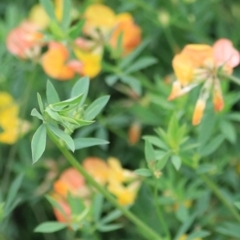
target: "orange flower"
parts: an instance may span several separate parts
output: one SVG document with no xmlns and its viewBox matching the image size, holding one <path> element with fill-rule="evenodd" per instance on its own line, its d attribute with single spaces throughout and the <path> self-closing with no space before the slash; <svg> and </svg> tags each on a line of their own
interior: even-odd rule
<svg viewBox="0 0 240 240">
<path fill-rule="evenodd" d="M 49 49 L 48 50 L 42 57 L 42 66 L 44 70 L 49 76 L 59 80 L 69 80 L 73 78 L 76 72 L 80 74 L 82 73 L 82 63 L 76 60 L 72 60 L 68 61 L 69 55 L 67 48 L 62 44 L 60 43 L 55 42 L 51 42 L 49 45 Z"/>
<path fill-rule="evenodd" d="M 192 122 L 194 126 L 200 123 L 204 112 L 206 101 L 209 96 L 213 85 L 213 102 L 216 113 L 224 108 L 224 103 L 220 83 L 218 77 L 219 72 L 222 72 L 226 74 L 231 74 L 233 68 L 239 64 L 240 60 L 239 52 L 234 48 L 231 42 L 227 39 L 220 39 L 212 46 L 201 44 L 190 44 L 185 46 L 181 53 L 175 56 L 173 60 L 173 68 L 178 80 L 173 83 L 172 90 L 168 99 L 168 100 L 172 100 L 177 97 L 181 96 L 188 92 L 195 87 L 204 82 L 201 92 L 200 97 L 196 105 Z"/>
<path fill-rule="evenodd" d="M 194 67 L 199 67 L 204 66 L 204 65 L 208 59 L 212 60 L 213 56 L 213 50 L 211 46 L 203 44 L 190 44 L 185 46 L 181 53 L 182 54 L 189 57 Z"/>
<path fill-rule="evenodd" d="M 81 195 L 86 192 L 81 192 L 81 191 L 85 185 L 85 181 L 83 177 L 76 169 L 72 168 L 68 168 L 62 173 L 60 177 L 54 184 L 54 188 L 55 192 L 64 197 L 66 197 L 68 192 L 69 192 L 74 195 L 78 195 L 81 196 Z"/>
<path fill-rule="evenodd" d="M 76 169 L 72 168 L 68 168 L 62 173 L 57 181 L 55 181 L 54 186 L 54 191 L 51 195 L 54 199 L 60 206 L 62 209 L 62 211 L 59 211 L 59 209 L 54 208 L 54 212 L 56 217 L 58 221 L 62 222 L 71 223 L 72 220 L 71 209 L 69 205 L 67 197 L 68 193 L 70 193 L 73 197 L 77 197 L 85 199 L 86 201 L 89 196 L 90 192 L 88 188 L 85 183 L 85 179 L 83 177 Z"/>
<path fill-rule="evenodd" d="M 140 27 L 135 24 L 134 20 L 130 14 L 126 13 L 123 13 L 116 16 L 116 26 L 111 35 L 110 41 L 110 45 L 114 48 L 116 48 L 118 40 L 118 39 L 122 33 L 123 36 L 122 41 L 122 46 L 124 51 L 123 54 L 125 55 L 129 53 L 140 44 L 141 40 L 141 31 Z"/>
<path fill-rule="evenodd" d="M 39 32 L 39 26 L 29 21 L 24 21 L 16 28 L 11 31 L 8 35 L 6 41 L 7 47 L 8 49 L 12 54 L 24 59 L 29 58 L 33 58 L 37 57 L 40 53 L 41 41 L 43 37 L 43 34 Z"/>
<path fill-rule="evenodd" d="M 139 140 L 141 135 L 141 127 L 140 123 L 136 122 L 134 122 L 130 127 L 128 133 L 128 141 L 131 145 L 135 145 Z"/>
<path fill-rule="evenodd" d="M 193 125 L 197 125 L 201 122 L 201 118 L 202 119 L 206 104 L 204 100 L 200 99 L 199 98 L 196 104 L 193 116 L 192 123 Z"/>
<path fill-rule="evenodd" d="M 219 83 L 219 81 L 215 81 L 214 85 L 213 96 L 213 100 L 214 108 L 216 112 L 222 111 L 222 110 L 224 107 L 224 102 L 222 94 L 221 87 Z"/>
<path fill-rule="evenodd" d="M 101 184 L 105 184 L 107 181 L 108 180 L 109 168 L 106 162 L 100 158 L 96 157 L 87 157 L 83 162 L 83 166 L 88 172 L 97 182 Z"/>
</svg>

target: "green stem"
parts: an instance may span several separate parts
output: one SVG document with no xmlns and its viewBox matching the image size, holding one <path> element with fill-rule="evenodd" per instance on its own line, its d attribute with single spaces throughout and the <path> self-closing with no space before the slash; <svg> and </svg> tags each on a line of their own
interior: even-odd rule
<svg viewBox="0 0 240 240">
<path fill-rule="evenodd" d="M 170 240 L 171 238 L 171 236 L 168 228 L 166 224 L 166 222 L 163 217 L 162 212 L 159 205 L 158 200 L 158 179 L 155 179 L 154 194 L 154 199 L 155 205 L 157 212 L 158 218 L 165 233 L 167 237 L 167 240 Z"/>
<path fill-rule="evenodd" d="M 50 131 L 48 131 L 48 134 L 52 140 L 72 166 L 80 172 L 87 181 L 89 183 L 100 193 L 110 202 L 117 208 L 131 221 L 137 226 L 139 227 L 146 238 L 146 239 L 159 240 L 163 240 L 163 238 L 158 235 L 155 231 L 150 228 L 143 222 L 137 217 L 127 209 L 118 203 L 116 199 L 102 186 L 96 182 L 88 172 L 80 165 L 76 159 L 66 148 L 66 147 L 62 146 L 56 138 L 52 135 Z"/>
<path fill-rule="evenodd" d="M 240 86 L 240 79 L 232 75 L 221 74 L 221 76 L 225 77 L 229 79 Z"/>
<path fill-rule="evenodd" d="M 214 193 L 219 199 L 226 207 L 232 214 L 239 223 L 240 223 L 240 216 L 238 212 L 235 208 L 225 197 L 221 192 L 218 187 L 209 177 L 205 175 L 201 175 L 201 178 L 206 184 Z"/>
</svg>

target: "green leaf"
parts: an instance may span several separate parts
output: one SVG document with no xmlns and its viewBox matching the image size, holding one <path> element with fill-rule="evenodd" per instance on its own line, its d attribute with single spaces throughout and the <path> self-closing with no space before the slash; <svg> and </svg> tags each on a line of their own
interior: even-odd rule
<svg viewBox="0 0 240 240">
<path fill-rule="evenodd" d="M 156 165 L 157 169 L 162 170 L 168 161 L 170 156 L 171 156 L 172 153 L 170 152 L 166 152 L 158 161 L 157 159 L 157 164 Z"/>
<path fill-rule="evenodd" d="M 82 105 L 85 101 L 88 94 L 90 81 L 89 82 L 89 77 L 82 77 L 84 78 L 80 78 L 74 85 L 71 92 L 71 97 L 76 97 L 80 95 L 82 95 L 82 98 L 80 104 L 79 102 L 79 106 L 83 106 Z"/>
<path fill-rule="evenodd" d="M 123 225 L 121 224 L 112 224 L 108 225 L 101 225 L 97 226 L 97 229 L 101 232 L 107 232 L 116 230 L 123 227 Z"/>
<path fill-rule="evenodd" d="M 239 211 L 240 209 L 240 202 L 235 202 L 234 204 L 238 209 Z"/>
<path fill-rule="evenodd" d="M 175 155 L 174 155 L 172 156 L 171 157 L 171 161 L 177 171 L 180 169 L 181 165 L 181 158 L 179 156 Z"/>
<path fill-rule="evenodd" d="M 42 223 L 35 228 L 34 231 L 34 232 L 45 233 L 51 233 L 56 232 L 63 229 L 67 227 L 68 226 L 64 223 L 57 222 L 53 221 L 48 221 L 50 222 L 46 222 Z"/>
<path fill-rule="evenodd" d="M 41 4 L 48 15 L 52 20 L 57 21 L 55 14 L 54 6 L 52 2 L 53 1 L 47 0 L 40 0 L 40 4 Z"/>
<path fill-rule="evenodd" d="M 86 208 L 82 200 L 83 199 L 77 198 L 73 196 L 68 192 L 67 197 L 67 201 L 70 206 L 71 212 L 74 215 L 80 215 L 85 209 Z"/>
<path fill-rule="evenodd" d="M 55 135 L 64 141 L 71 151 L 74 152 L 75 150 L 75 145 L 73 139 L 66 133 L 57 127 L 56 127 L 52 125 L 48 125 L 49 130 Z"/>
<path fill-rule="evenodd" d="M 224 120 L 220 122 L 220 127 L 221 131 L 227 140 L 233 144 L 236 143 L 237 135 L 236 136 L 236 131 L 233 126 L 233 124 L 228 121 L 224 121 Z"/>
<path fill-rule="evenodd" d="M 139 168 L 141 169 L 137 169 L 133 172 L 136 173 L 138 175 L 146 177 L 148 177 L 152 176 L 152 171 L 150 169 L 144 168 Z"/>
<path fill-rule="evenodd" d="M 218 135 L 212 140 L 204 146 L 201 146 L 200 150 L 199 148 L 199 154 L 203 157 L 207 156 L 211 154 L 218 149 L 224 140 L 224 136 L 221 134 Z"/>
<path fill-rule="evenodd" d="M 178 145 L 179 141 L 179 137 L 178 139 L 179 133 L 179 127 L 178 120 L 175 114 L 173 114 L 170 120 L 167 131 L 167 136 L 169 140 L 172 147 L 174 148 Z"/>
<path fill-rule="evenodd" d="M 42 155 L 45 149 L 46 145 L 46 128 L 45 124 L 42 124 L 37 130 L 33 136 L 31 144 L 32 155 L 33 163 L 36 163 Z"/>
<path fill-rule="evenodd" d="M 108 76 L 107 76 L 105 80 L 108 85 L 111 86 L 115 84 L 118 80 L 119 77 L 116 75 L 110 75 Z"/>
<path fill-rule="evenodd" d="M 76 150 L 79 149 L 85 148 L 93 146 L 100 145 L 108 144 L 109 142 L 105 140 L 96 138 L 78 138 L 74 139 L 75 148 Z"/>
<path fill-rule="evenodd" d="M 33 110 L 32 108 L 31 115 L 32 116 L 37 117 L 39 119 L 43 121 L 44 121 L 43 117 L 42 116 L 35 107 Z"/>
<path fill-rule="evenodd" d="M 43 115 L 44 109 L 44 107 L 41 96 L 38 92 L 37 94 L 37 98 L 40 110 L 40 111 Z"/>
<path fill-rule="evenodd" d="M 91 104 L 88 107 L 85 111 L 84 113 L 84 117 L 82 117 L 86 120 L 91 120 L 95 118 L 102 110 L 105 106 L 109 100 L 110 96 L 105 96 L 101 97 L 97 99 Z"/>
<path fill-rule="evenodd" d="M 46 197 L 46 198 L 52 206 L 54 208 L 55 208 L 60 211 L 63 216 L 66 217 L 67 217 L 66 214 L 59 203 L 52 197 L 48 195 L 44 197 Z"/>
<path fill-rule="evenodd" d="M 122 82 L 130 86 L 132 90 L 136 92 L 139 95 L 141 95 L 142 91 L 141 85 L 138 79 L 132 76 L 126 75 L 120 75 L 119 77 Z"/>
<path fill-rule="evenodd" d="M 182 205 L 180 205 L 176 212 L 176 216 L 178 220 L 182 223 L 186 222 L 188 220 L 189 216 L 188 210 Z"/>
<path fill-rule="evenodd" d="M 148 67 L 152 65 L 157 63 L 157 59 L 153 57 L 142 57 L 142 58 L 138 60 L 128 67 L 124 72 L 128 74 L 130 74 L 140 70 Z"/>
<path fill-rule="evenodd" d="M 155 155 L 154 149 L 149 141 L 145 141 L 145 147 L 144 151 L 145 153 L 145 157 L 148 163 L 149 163 L 156 160 Z"/>
<path fill-rule="evenodd" d="M 209 236 L 210 234 L 208 231 L 200 230 L 196 231 L 195 231 L 188 236 L 186 240 L 193 240 L 203 238 Z"/>
<path fill-rule="evenodd" d="M 71 1 L 69 0 L 64 0 L 63 3 L 63 11 L 61 23 L 62 29 L 66 31 L 70 25 L 71 21 Z"/>
<path fill-rule="evenodd" d="M 216 230 L 217 232 L 227 236 L 229 237 L 233 237 L 234 238 L 239 239 L 240 233 L 240 231 L 239 224 L 227 222 L 226 222 L 222 224 L 217 227 Z"/>
<path fill-rule="evenodd" d="M 116 209 L 117 210 L 114 210 L 107 214 L 106 216 L 101 219 L 100 224 L 102 225 L 106 225 L 104 224 L 109 223 L 117 219 L 122 216 L 122 212 L 120 210 Z"/>
<path fill-rule="evenodd" d="M 69 29 L 69 31 L 68 35 L 69 35 L 71 39 L 75 40 L 76 38 L 80 36 L 81 32 L 82 29 L 85 23 L 85 21 L 83 20 L 79 20 L 78 22 Z"/>
<path fill-rule="evenodd" d="M 60 102 L 60 100 L 57 92 L 53 85 L 50 81 L 49 79 L 47 82 L 47 87 L 46 92 L 47 100 L 48 104 L 52 104 L 55 103 Z"/>
<path fill-rule="evenodd" d="M 217 169 L 216 165 L 214 164 L 206 164 L 208 163 L 199 165 L 198 169 L 197 167 L 197 172 L 198 174 L 202 174 L 216 171 Z"/>
<path fill-rule="evenodd" d="M 6 215 L 7 215 L 11 212 L 12 206 L 14 203 L 14 202 L 16 199 L 17 194 L 22 182 L 23 178 L 23 174 L 20 174 L 19 176 L 15 178 L 15 179 L 12 183 L 8 191 L 8 193 L 5 205 L 4 207 Z"/>
<path fill-rule="evenodd" d="M 168 148 L 164 142 L 158 137 L 152 136 L 144 136 L 143 139 L 148 141 L 153 145 L 158 147 L 162 149 L 168 150 Z"/>
<path fill-rule="evenodd" d="M 132 52 L 123 59 L 120 63 L 120 68 L 123 69 L 124 69 L 130 65 L 133 61 L 133 60 L 137 58 L 137 57 L 144 49 L 149 43 L 149 40 L 150 39 L 146 40 L 140 45 Z"/>
<path fill-rule="evenodd" d="M 60 102 L 49 105 L 49 108 L 55 111 L 64 111 L 68 110 L 68 111 L 74 108 L 78 105 L 78 107 L 83 97 L 83 94 L 81 94 L 79 95 Z"/>
<path fill-rule="evenodd" d="M 103 207 L 103 201 L 104 199 L 102 195 L 101 194 L 97 194 L 94 198 L 92 206 L 93 212 L 93 217 L 95 222 L 98 223 L 100 219 Z"/>
</svg>

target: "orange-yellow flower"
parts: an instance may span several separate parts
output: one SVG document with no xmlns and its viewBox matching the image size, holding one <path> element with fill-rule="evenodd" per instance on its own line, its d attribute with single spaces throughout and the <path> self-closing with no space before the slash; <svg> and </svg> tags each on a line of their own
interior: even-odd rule
<svg viewBox="0 0 240 240">
<path fill-rule="evenodd" d="M 33 58 L 39 56 L 41 47 L 41 41 L 43 37 L 43 34 L 39 32 L 39 26 L 29 21 L 24 21 L 16 28 L 11 31 L 8 35 L 6 41 L 7 47 L 8 49 L 12 54 L 24 59 L 29 58 Z"/>
<path fill-rule="evenodd" d="M 51 195 L 54 199 L 60 206 L 62 208 L 62 212 L 58 210 L 60 209 L 54 208 L 54 212 L 56 217 L 58 221 L 67 223 L 71 223 L 72 221 L 72 212 L 68 202 L 68 193 L 72 195 L 74 197 L 76 197 L 87 200 L 90 194 L 90 192 L 87 186 L 83 177 L 76 169 L 72 168 L 68 168 L 62 173 L 57 181 L 55 181 L 54 186 L 54 190 Z"/>
<path fill-rule="evenodd" d="M 29 21 L 39 26 L 40 29 L 44 29 L 47 28 L 50 22 L 50 18 L 48 16 L 46 12 L 42 6 L 43 5 L 37 4 L 31 8 L 29 15 Z"/>
<path fill-rule="evenodd" d="M 101 70 L 102 52 L 103 51 L 102 47 L 98 47 L 92 50 L 94 43 L 95 42 L 89 41 L 81 38 L 77 38 L 75 42 L 74 52 L 75 54 L 78 59 L 82 64 L 81 74 L 93 78 L 99 74 Z"/>
<path fill-rule="evenodd" d="M 84 33 L 94 38 L 99 38 L 99 34 L 103 35 L 101 36 L 105 36 L 110 33 L 109 32 L 114 26 L 116 22 L 116 17 L 114 12 L 108 7 L 102 4 L 92 4 L 85 10 L 84 15 L 85 21 L 84 30 L 83 28 Z M 97 32 L 100 31 L 100 33 Z"/>
<path fill-rule="evenodd" d="M 74 195 L 80 196 L 85 192 L 80 192 L 82 191 L 84 186 L 85 186 L 85 180 L 83 177 L 76 169 L 72 168 L 68 168 L 63 172 L 59 178 L 54 184 L 54 189 L 56 193 L 64 197 L 66 197 L 68 192 L 69 192 Z"/>
<path fill-rule="evenodd" d="M 83 30 L 84 33 L 89 36 L 96 41 L 96 45 L 103 46 L 104 43 L 109 43 L 114 48 L 116 48 L 118 40 L 122 33 L 122 41 L 123 55 L 127 54 L 140 44 L 141 40 L 141 31 L 140 27 L 135 24 L 132 16 L 128 13 L 123 13 L 116 15 L 113 10 L 106 6 L 102 4 L 92 4 L 85 10 L 84 17 L 86 20 Z"/>
<path fill-rule="evenodd" d="M 140 123 L 136 122 L 133 122 L 130 127 L 128 131 L 128 141 L 131 145 L 135 145 L 139 140 L 141 136 L 141 127 Z"/>
<path fill-rule="evenodd" d="M 185 240 L 189 237 L 188 236 L 187 234 L 183 234 L 178 240 Z M 202 240 L 202 238 L 195 238 L 192 240 Z"/>
<path fill-rule="evenodd" d="M 83 166 L 88 172 L 98 183 L 102 184 L 106 184 L 107 180 L 108 180 L 109 168 L 106 162 L 100 158 L 96 157 L 87 157 L 83 162 Z"/>
<path fill-rule="evenodd" d="M 69 53 L 67 49 L 63 44 L 55 42 L 51 42 L 49 45 L 49 49 L 48 50 L 42 57 L 42 66 L 44 70 L 49 76 L 59 80 L 68 80 L 72 79 L 75 75 L 75 73 L 77 73 L 81 74 L 82 72 L 82 63 L 76 60 L 68 60 L 69 56 Z"/>
<path fill-rule="evenodd" d="M 202 119 L 206 104 L 204 100 L 200 99 L 199 99 L 196 104 L 192 120 L 192 124 L 194 125 L 198 125 L 201 121 L 201 119 Z"/>
<path fill-rule="evenodd" d="M 116 26 L 113 31 L 111 35 L 110 42 L 110 44 L 114 49 L 117 45 L 117 43 L 120 36 L 122 33 L 122 40 L 123 54 L 125 55 L 129 53 L 140 44 L 141 40 L 141 30 L 139 26 L 134 23 L 134 19 L 132 17 L 129 13 L 123 13 L 116 16 L 116 23 L 115 21 Z"/>
<path fill-rule="evenodd" d="M 240 60 L 239 52 L 234 48 L 230 40 L 226 39 L 220 39 L 212 46 L 201 44 L 192 44 L 186 45 L 182 51 L 174 57 L 172 64 L 177 80 L 173 84 L 172 90 L 168 99 L 171 100 L 183 95 L 203 82 L 203 86 L 195 108 L 192 121 L 193 125 L 198 125 L 201 121 L 207 100 L 210 94 L 211 89 L 213 88 L 213 103 L 215 111 L 217 112 L 222 110 L 224 106 L 224 102 L 220 84 L 218 77 L 219 72 L 226 74 L 231 74 L 234 66 L 235 67 L 239 64 Z"/>
</svg>

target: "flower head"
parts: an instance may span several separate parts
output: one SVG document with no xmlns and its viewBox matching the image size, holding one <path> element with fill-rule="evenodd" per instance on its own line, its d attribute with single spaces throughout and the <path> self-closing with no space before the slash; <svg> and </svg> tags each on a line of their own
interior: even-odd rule
<svg viewBox="0 0 240 240">
<path fill-rule="evenodd" d="M 0 116 L 1 114 L 0 123 L 0 127 L 3 131 L 0 131 L 0 142 L 6 143 L 8 144 L 12 144 L 16 142 L 18 138 L 21 133 L 25 133 L 29 128 L 28 123 L 18 118 L 19 108 L 19 107 L 14 101 L 12 97 L 12 96 L 5 92 L 0 92 Z"/>
<path fill-rule="evenodd" d="M 110 40 L 110 45 L 114 48 L 116 48 L 118 40 L 121 34 L 122 34 L 122 40 L 123 54 L 125 55 L 129 53 L 139 45 L 141 41 L 141 30 L 139 26 L 138 26 L 134 23 L 134 19 L 132 17 L 129 13 L 122 13 L 116 16 L 116 21 L 115 23 L 116 25 L 111 35 Z"/>
<path fill-rule="evenodd" d="M 226 39 L 220 39 L 212 46 L 201 44 L 192 44 L 186 45 L 182 51 L 174 57 L 172 64 L 177 80 L 173 84 L 172 90 L 168 99 L 168 100 L 172 100 L 189 92 L 190 90 L 203 83 L 203 86 L 201 90 L 199 99 L 197 102 L 194 112 L 192 121 L 193 125 L 198 125 L 201 121 L 204 111 L 206 103 L 212 89 L 213 101 L 214 108 L 216 112 L 220 111 L 224 108 L 224 104 L 219 77 L 219 73 L 231 74 L 234 67 L 235 67 L 239 64 L 240 60 L 239 52 L 234 48 L 230 40 Z"/>
<path fill-rule="evenodd" d="M 41 63 L 44 70 L 48 75 L 56 79 L 61 80 L 69 80 L 73 78 L 76 72 L 77 73 L 82 74 L 82 64 L 80 61 L 74 60 L 69 60 L 69 53 L 67 47 L 60 43 L 56 42 L 51 42 L 50 44 L 49 42 L 49 47 L 48 51 L 44 54 L 43 54 Z"/>
<path fill-rule="evenodd" d="M 24 59 L 29 58 L 33 58 L 37 57 L 40 53 L 41 45 L 41 41 L 43 37 L 43 34 L 39 32 L 40 29 L 38 25 L 29 21 L 24 21 L 16 28 L 11 31 L 8 35 L 6 41 L 7 47 L 8 49 L 12 54 Z"/>
</svg>

